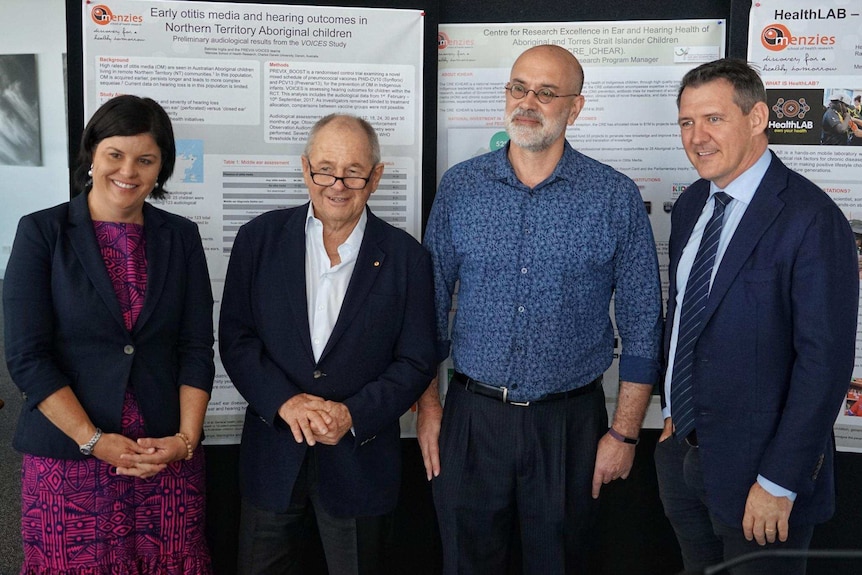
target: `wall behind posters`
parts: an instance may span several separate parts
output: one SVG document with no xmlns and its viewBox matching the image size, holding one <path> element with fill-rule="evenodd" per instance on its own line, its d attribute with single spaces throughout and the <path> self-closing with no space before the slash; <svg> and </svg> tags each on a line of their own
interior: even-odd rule
<svg viewBox="0 0 862 575">
<path fill-rule="evenodd" d="M 492 22 L 558 22 L 679 19 L 683 18 L 728 19 L 728 56 L 746 57 L 750 1 L 722 0 L 682 3 L 670 0 L 647 0 L 639 3 L 622 0 L 593 0 L 566 2 L 487 1 L 442 0 L 427 3 L 392 0 L 388 2 L 282 2 L 278 3 L 421 8 L 428 11 L 430 22 L 457 23 Z M 594 575 L 632 573 L 643 575 L 676 573 L 682 569 L 678 547 L 663 514 L 657 492 L 652 454 L 659 432 L 650 430 L 644 432 L 631 476 L 625 481 L 617 481 L 603 489 L 602 510 L 597 532 L 598 557 L 592 571 Z M 395 515 L 393 555 L 394 573 L 440 573 L 439 547 L 433 510 L 416 441 L 403 440 L 404 474 L 401 499 Z M 239 498 L 236 474 L 238 446 L 208 446 L 208 529 L 217 574 L 235 573 Z M 813 546 L 817 548 L 859 548 L 854 534 L 861 528 L 859 510 L 862 500 L 856 484 L 862 476 L 862 465 L 854 454 L 838 454 L 838 507 L 835 518 L 817 529 Z M 83 125 L 83 106 L 81 94 L 80 5 L 75 1 L 67 3 L 67 28 L 69 36 L 70 104 L 70 154 L 74 155 Z M 426 101 L 425 154 L 434 154 L 436 137 L 433 124 L 436 82 L 434 35 L 426 32 L 425 97 Z M 437 176 L 432 168 L 436 163 L 426 155 L 423 200 L 424 220 L 430 208 Z M 834 566 L 824 561 L 811 562 L 809 574 L 850 573 L 849 564 Z M 318 556 L 305 571 L 310 574 L 326 572 Z M 511 573 L 520 571 L 513 565 Z M 12 0 L 23 5 L 25 0 Z"/>
</svg>

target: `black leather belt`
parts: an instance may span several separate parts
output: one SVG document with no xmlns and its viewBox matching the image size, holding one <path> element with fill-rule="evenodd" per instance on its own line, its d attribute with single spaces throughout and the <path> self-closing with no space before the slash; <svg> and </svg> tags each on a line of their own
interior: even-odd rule
<svg viewBox="0 0 862 575">
<path fill-rule="evenodd" d="M 602 383 L 602 377 L 601 375 L 582 387 L 567 391 L 548 394 L 536 400 L 523 402 L 513 401 L 508 398 L 509 388 L 490 385 L 471 378 L 462 373 L 456 371 L 453 376 L 452 381 L 456 381 L 465 387 L 470 392 L 487 397 L 509 404 L 519 406 L 527 406 L 533 403 L 537 403 L 553 401 L 579 396 L 593 391 Z"/>
</svg>

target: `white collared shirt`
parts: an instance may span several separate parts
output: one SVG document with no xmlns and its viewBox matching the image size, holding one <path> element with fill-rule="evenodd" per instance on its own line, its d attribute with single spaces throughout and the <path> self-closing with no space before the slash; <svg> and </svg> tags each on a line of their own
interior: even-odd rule
<svg viewBox="0 0 862 575">
<path fill-rule="evenodd" d="M 710 281 L 710 288 L 732 237 L 764 176 L 771 162 L 771 153 L 767 149 L 762 156 L 748 169 L 730 183 L 725 190 L 720 190 L 714 183 L 710 182 L 710 194 L 684 248 L 677 267 L 676 282 L 676 306 L 673 319 L 667 370 L 664 387 L 666 406 L 663 412 L 664 417 L 669 417 L 671 413 L 671 383 L 677 343 L 681 311 L 688 279 L 695 258 L 706 226 L 713 213 L 715 203 L 714 194 L 718 191 L 725 191 L 732 199 L 726 207 L 715 260 Z"/>
<path fill-rule="evenodd" d="M 314 216 L 313 204 L 309 204 L 306 226 L 306 238 L 305 261 L 307 306 L 312 348 L 315 360 L 318 361 L 330 337 L 337 320 L 347 291 L 364 235 L 367 222 L 367 213 L 363 210 L 359 220 L 347 240 L 337 248 L 341 261 L 338 265 L 332 266 L 323 244 L 323 223 Z"/>
</svg>

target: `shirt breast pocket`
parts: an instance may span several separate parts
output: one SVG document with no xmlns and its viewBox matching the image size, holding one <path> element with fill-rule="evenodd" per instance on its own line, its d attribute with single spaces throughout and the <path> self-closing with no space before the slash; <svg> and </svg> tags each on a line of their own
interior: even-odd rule
<svg viewBox="0 0 862 575">
<path fill-rule="evenodd" d="M 787 330 L 787 319 L 792 313 L 788 282 L 782 280 L 781 268 L 775 266 L 766 268 L 741 269 L 740 276 L 742 281 L 744 304 L 736 309 L 735 319 L 744 323 L 756 339 L 756 348 L 759 353 L 767 354 L 771 350 L 784 349 L 791 344 L 792 330 Z"/>
<path fill-rule="evenodd" d="M 740 277 L 743 283 L 747 301 L 761 309 L 765 305 L 775 305 L 780 299 L 780 292 L 779 269 L 773 265 L 773 267 L 744 269 L 740 271 Z"/>
</svg>

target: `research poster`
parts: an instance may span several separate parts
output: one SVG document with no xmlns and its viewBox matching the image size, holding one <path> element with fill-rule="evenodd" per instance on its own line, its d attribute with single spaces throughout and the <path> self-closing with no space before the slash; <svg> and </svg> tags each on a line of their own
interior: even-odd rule
<svg viewBox="0 0 862 575">
<path fill-rule="evenodd" d="M 769 109 L 770 146 L 785 164 L 809 178 L 825 190 L 843 211 L 856 235 L 857 245 L 862 245 L 862 5 L 851 0 L 830 0 L 814 3 L 803 0 L 762 0 L 751 5 L 749 34 L 749 60 L 760 68 L 766 88 Z M 835 428 L 836 444 L 840 450 L 862 452 L 862 335 L 857 331 L 855 368 Z M 862 277 L 862 257 L 860 257 L 860 277 Z"/>
<path fill-rule="evenodd" d="M 677 196 L 698 177 L 682 150 L 677 123 L 676 97 L 680 78 L 694 66 L 725 56 L 726 21 L 720 20 L 673 20 L 669 21 L 641 21 L 441 25 L 438 36 L 438 177 L 453 164 L 504 146 L 508 140 L 503 123 L 505 87 L 513 61 L 526 49 L 537 44 L 558 44 L 575 54 L 584 67 L 585 81 L 582 92 L 587 104 L 579 117 L 567 132 L 567 139 L 579 151 L 608 164 L 632 178 L 640 189 L 657 241 L 665 298 L 667 293 L 667 245 L 670 229 L 670 211 Z M 610 411 L 615 404 L 617 373 L 615 364 L 605 376 Z M 648 413 L 646 426 L 661 428 L 662 422 L 657 396 Z M 446 380 L 448 368 L 444 366 L 440 381 Z"/>
<path fill-rule="evenodd" d="M 110 97 L 128 93 L 150 97 L 161 103 L 172 118 L 178 149 L 177 165 L 161 207 L 194 220 L 200 227 L 213 284 L 216 323 L 231 244 L 240 226 L 265 211 L 301 205 L 308 200 L 299 162 L 308 130 L 319 117 L 335 112 L 347 112 L 367 118 L 378 132 L 385 169 L 380 185 L 368 204 L 384 220 L 419 237 L 421 224 L 423 15 L 421 11 L 288 5 L 144 0 L 82 2 L 84 66 L 85 120 Z M 238 442 L 246 403 L 229 381 L 217 355 L 216 379 L 204 426 L 209 444 Z"/>
</svg>

